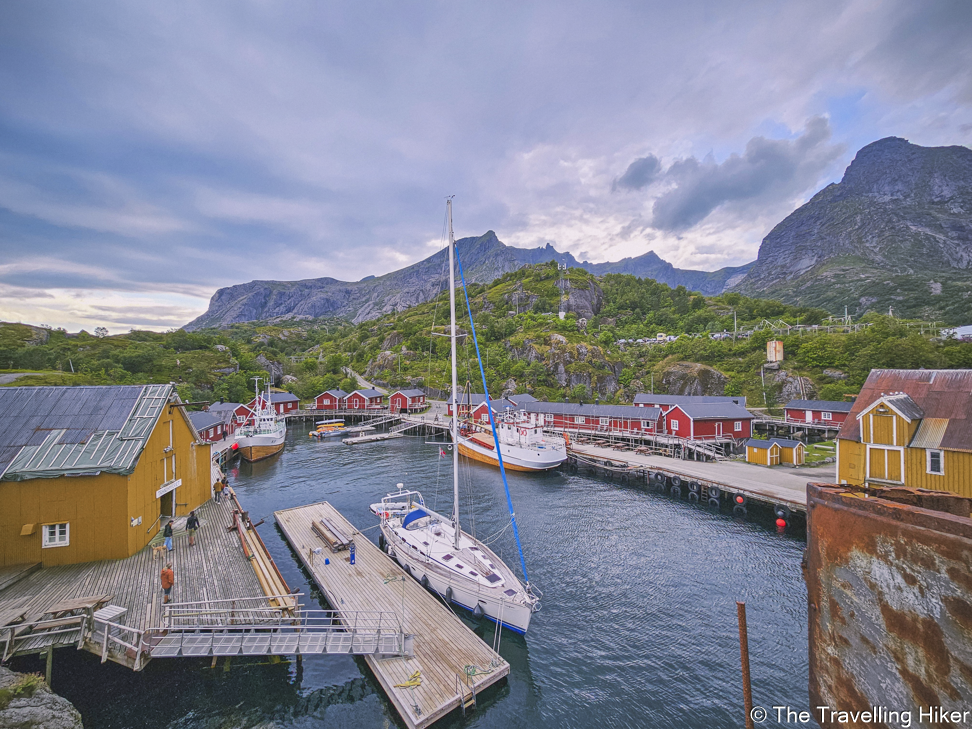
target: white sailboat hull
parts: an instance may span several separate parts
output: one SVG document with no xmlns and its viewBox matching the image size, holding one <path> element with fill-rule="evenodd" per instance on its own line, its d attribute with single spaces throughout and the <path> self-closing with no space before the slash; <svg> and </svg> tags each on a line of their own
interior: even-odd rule
<svg viewBox="0 0 972 729">
<path fill-rule="evenodd" d="M 505 594 L 504 590 L 509 589 L 511 585 L 507 584 L 499 588 L 492 588 L 467 580 L 460 579 L 414 551 L 404 546 L 387 524 L 382 524 L 381 528 L 389 554 L 421 584 L 426 577 L 428 583 L 427 587 L 452 602 L 472 612 L 479 607 L 485 617 L 520 634 L 524 634 L 528 630 L 534 609 L 533 604 L 518 603 Z M 477 542 L 482 550 L 493 553 Z M 498 557 L 494 557 L 497 563 L 502 564 Z"/>
<path fill-rule="evenodd" d="M 538 448 L 529 448 L 501 443 L 501 451 L 505 469 L 521 471 L 544 471 L 559 467 L 567 460 L 566 449 L 556 449 L 548 447 Z M 460 454 L 472 459 L 499 467 L 495 449 L 486 447 L 478 443 L 475 439 L 469 438 L 464 439 L 460 438 L 459 445 Z"/>
</svg>

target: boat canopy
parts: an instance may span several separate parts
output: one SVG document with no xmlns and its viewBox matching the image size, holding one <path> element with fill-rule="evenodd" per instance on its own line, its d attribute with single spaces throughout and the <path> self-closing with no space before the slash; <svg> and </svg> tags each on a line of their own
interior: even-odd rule
<svg viewBox="0 0 972 729">
<path fill-rule="evenodd" d="M 419 508 L 415 508 L 406 516 L 402 523 L 403 528 L 407 528 L 412 523 L 424 517 L 432 516 L 425 509 Z"/>
</svg>

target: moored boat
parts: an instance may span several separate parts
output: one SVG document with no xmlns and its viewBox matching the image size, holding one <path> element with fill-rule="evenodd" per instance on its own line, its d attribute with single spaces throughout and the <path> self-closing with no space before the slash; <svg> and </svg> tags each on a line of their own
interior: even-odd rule
<svg viewBox="0 0 972 729">
<path fill-rule="evenodd" d="M 535 414 L 528 415 L 522 412 L 509 412 L 497 422 L 497 434 L 504 464 L 507 469 L 527 472 L 544 471 L 558 467 L 567 460 L 566 444 L 563 438 L 546 436 Z M 460 454 L 474 460 L 499 467 L 494 439 L 491 433 L 470 431 L 460 434 L 458 444 Z"/>
<path fill-rule="evenodd" d="M 266 396 L 260 393 L 258 388 L 259 378 L 254 378 L 256 395 L 255 409 L 244 425 L 236 431 L 234 448 L 245 461 L 254 462 L 268 458 L 282 451 L 285 445 L 286 431 L 286 422 L 275 411 L 270 403 L 269 388 Z"/>
</svg>

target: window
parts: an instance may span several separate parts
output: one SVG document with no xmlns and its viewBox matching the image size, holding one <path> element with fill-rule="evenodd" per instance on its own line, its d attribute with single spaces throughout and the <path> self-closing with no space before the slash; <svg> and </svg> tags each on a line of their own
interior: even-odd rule
<svg viewBox="0 0 972 729">
<path fill-rule="evenodd" d="M 484 412 L 481 416 L 481 422 L 486 423 L 490 422 L 489 421 L 489 414 Z"/>
<path fill-rule="evenodd" d="M 651 429 L 653 426 L 652 422 L 647 420 L 643 420 L 642 423 L 642 428 L 645 429 Z"/>
<path fill-rule="evenodd" d="M 43 525 L 42 530 L 42 548 L 66 546 L 69 544 L 69 523 L 60 523 L 58 524 L 51 524 Z"/>
<path fill-rule="evenodd" d="M 832 413 L 830 412 L 822 412 L 821 415 L 821 419 L 825 421 L 829 421 L 832 420 Z"/>
<path fill-rule="evenodd" d="M 553 414 L 548 413 L 544 415 L 544 419 L 547 425 L 554 423 L 554 418 Z"/>
<path fill-rule="evenodd" d="M 600 417 L 598 422 L 602 425 L 608 425 L 610 421 L 610 417 Z"/>
<path fill-rule="evenodd" d="M 241 424 L 245 422 L 245 417 L 243 416 L 238 415 L 236 418 L 237 423 Z"/>
<path fill-rule="evenodd" d="M 670 421 L 671 429 L 673 432 L 677 432 L 679 428 L 679 423 L 678 421 L 674 419 Z"/>
<path fill-rule="evenodd" d="M 932 450 L 926 450 L 927 458 L 927 473 L 940 475 L 944 474 L 944 463 L 943 452 L 940 450 Z"/>
<path fill-rule="evenodd" d="M 734 421 L 734 423 L 733 430 L 737 432 L 742 431 L 742 421 Z"/>
<path fill-rule="evenodd" d="M 581 416 L 575 416 L 573 421 L 577 424 L 582 424 L 586 422 L 585 417 Z"/>
</svg>

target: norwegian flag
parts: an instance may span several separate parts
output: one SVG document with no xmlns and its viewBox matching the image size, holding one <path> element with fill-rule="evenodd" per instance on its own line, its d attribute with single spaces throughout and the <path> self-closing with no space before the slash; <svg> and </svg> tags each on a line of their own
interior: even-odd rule
<svg viewBox="0 0 972 729">
<path fill-rule="evenodd" d="M 445 457 L 446 456 L 446 452 L 440 447 L 439 451 L 440 459 Z"/>
</svg>

